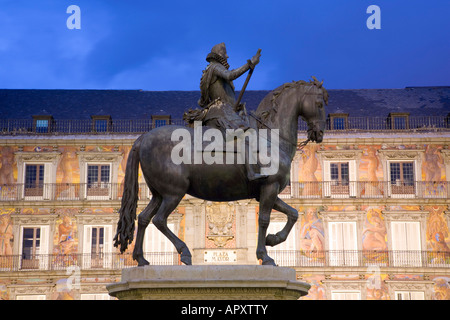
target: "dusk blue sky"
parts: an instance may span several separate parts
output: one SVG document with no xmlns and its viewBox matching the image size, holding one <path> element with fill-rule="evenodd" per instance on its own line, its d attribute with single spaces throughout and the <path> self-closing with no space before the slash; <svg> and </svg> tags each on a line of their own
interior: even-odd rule
<svg viewBox="0 0 450 320">
<path fill-rule="evenodd" d="M 204 60 L 214 44 L 226 42 L 231 68 L 239 67 L 255 54 L 258 48 L 262 49 L 261 61 L 251 79 L 248 90 L 269 90 L 292 80 L 308 79 L 314 74 L 329 89 L 386 88 L 403 88 L 407 86 L 450 86 L 450 0 L 371 0 L 215 1 L 83 0 L 0 0 L 0 88 L 19 89 L 132 89 L 155 90 L 198 90 L 201 73 L 208 63 Z M 368 5 L 379 5 L 381 12 L 381 30 L 369 30 L 366 25 Z M 74 4 L 81 8 L 81 30 L 69 30 L 66 25 L 68 6 Z M 235 82 L 237 91 L 242 87 L 245 76 Z"/>
</svg>

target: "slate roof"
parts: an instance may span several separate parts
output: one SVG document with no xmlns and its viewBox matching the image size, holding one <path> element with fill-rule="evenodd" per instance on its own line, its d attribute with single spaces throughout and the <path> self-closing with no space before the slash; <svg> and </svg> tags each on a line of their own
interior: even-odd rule
<svg viewBox="0 0 450 320">
<path fill-rule="evenodd" d="M 91 115 L 109 115 L 114 119 L 148 119 L 153 115 L 171 115 L 172 119 L 181 119 L 184 111 L 190 108 L 196 108 L 200 95 L 200 91 L 154 91 L 132 90 L 58 90 L 8 89 L 0 89 L 0 119 L 29 119 L 34 115 L 51 115 L 56 119 L 90 119 Z M 390 112 L 409 112 L 411 116 L 447 116 L 450 112 L 450 86 L 445 87 L 409 87 L 402 89 L 351 89 L 345 90 L 329 89 L 329 104 L 326 108 L 327 113 L 347 113 L 352 117 L 387 117 Z M 247 103 L 247 109 L 254 110 L 269 91 L 247 91 L 244 95 L 243 101 Z"/>
</svg>

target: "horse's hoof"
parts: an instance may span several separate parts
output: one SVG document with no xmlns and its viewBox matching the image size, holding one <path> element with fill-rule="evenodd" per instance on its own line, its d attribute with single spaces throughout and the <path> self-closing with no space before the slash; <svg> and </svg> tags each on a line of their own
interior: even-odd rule
<svg viewBox="0 0 450 320">
<path fill-rule="evenodd" d="M 183 253 L 180 257 L 180 261 L 186 265 L 192 265 L 192 258 L 189 254 L 189 256 L 187 255 L 183 255 Z"/>
<path fill-rule="evenodd" d="M 139 256 L 134 259 L 135 260 L 138 262 L 138 267 L 145 266 L 150 264 L 146 259 L 141 256 Z"/>
<path fill-rule="evenodd" d="M 268 234 L 266 237 L 266 245 L 273 246 L 274 246 L 280 243 L 280 240 L 278 236 L 273 234 Z"/>
<path fill-rule="evenodd" d="M 267 258 L 262 261 L 262 265 L 266 265 L 277 266 L 275 262 L 272 258 Z"/>
</svg>

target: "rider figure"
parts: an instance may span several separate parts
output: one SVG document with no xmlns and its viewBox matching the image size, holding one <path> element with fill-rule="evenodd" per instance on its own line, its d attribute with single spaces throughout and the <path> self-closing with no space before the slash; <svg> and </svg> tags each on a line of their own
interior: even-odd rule
<svg viewBox="0 0 450 320">
<path fill-rule="evenodd" d="M 223 131 L 227 129 L 241 129 L 245 131 L 250 128 L 245 109 L 245 105 L 241 104 L 237 106 L 233 81 L 249 70 L 254 68 L 259 62 L 260 56 L 259 52 L 242 66 L 236 69 L 228 70 L 230 66 L 227 61 L 228 57 L 224 42 L 214 46 L 206 58 L 209 64 L 203 73 L 200 83 L 201 97 L 197 104 L 204 109 L 204 116 L 202 120 L 204 125 L 217 128 Z M 249 156 L 246 151 L 246 160 L 247 176 L 250 181 L 267 177 L 263 175 L 255 173 L 252 165 L 248 163 Z"/>
</svg>

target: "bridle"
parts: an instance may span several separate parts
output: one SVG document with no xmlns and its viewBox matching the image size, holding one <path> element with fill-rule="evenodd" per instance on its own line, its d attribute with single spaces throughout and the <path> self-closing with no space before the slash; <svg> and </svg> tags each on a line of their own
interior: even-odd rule
<svg viewBox="0 0 450 320">
<path fill-rule="evenodd" d="M 301 150 L 302 149 L 306 146 L 311 139 L 309 137 L 305 140 L 298 144 L 292 141 L 288 138 L 283 136 L 284 135 L 280 135 L 280 138 L 287 142 L 293 146 Z M 262 125 L 268 129 L 273 130 L 270 126 L 265 123 L 264 121 L 254 114 L 254 112 L 251 112 L 248 114 L 252 117 Z M 303 106 L 304 100 L 306 95 L 317 95 L 317 93 L 309 92 L 313 86 L 310 86 L 304 93 L 302 97 L 301 103 Z M 316 120 L 311 122 L 314 123 L 318 121 L 323 121 L 321 120 Z"/>
</svg>

